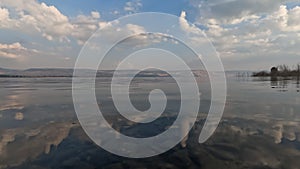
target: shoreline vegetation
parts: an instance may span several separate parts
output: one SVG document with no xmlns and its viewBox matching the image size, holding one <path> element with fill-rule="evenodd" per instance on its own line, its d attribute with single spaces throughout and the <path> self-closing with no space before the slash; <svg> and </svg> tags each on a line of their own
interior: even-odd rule
<svg viewBox="0 0 300 169">
<path fill-rule="evenodd" d="M 291 68 L 287 65 L 283 64 L 276 67 L 272 67 L 270 71 L 269 72 L 267 71 L 254 72 L 252 75 L 254 77 L 300 77 L 300 64 L 298 64 L 292 68 Z"/>
</svg>

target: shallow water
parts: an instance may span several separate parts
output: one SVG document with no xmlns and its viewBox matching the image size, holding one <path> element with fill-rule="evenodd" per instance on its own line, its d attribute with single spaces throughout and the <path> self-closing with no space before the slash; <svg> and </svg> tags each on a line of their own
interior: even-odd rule
<svg viewBox="0 0 300 169">
<path fill-rule="evenodd" d="M 295 168 L 299 167 L 300 147 L 300 103 L 299 80 L 295 79 L 277 79 L 242 77 L 237 77 L 233 74 L 228 74 L 227 80 L 228 86 L 228 96 L 222 121 L 214 135 L 204 144 L 198 144 L 197 139 L 205 118 L 205 114 L 209 106 L 209 92 L 204 89 L 210 84 L 203 80 L 199 80 L 202 87 L 200 115 L 196 125 L 191 131 L 185 147 L 178 145 L 166 153 L 159 156 L 141 160 L 122 158 L 111 154 L 96 146 L 83 132 L 77 120 L 73 106 L 71 78 L 0 78 L 0 168 L 106 168 L 191 168 L 210 168 L 227 166 L 227 168 L 254 168 L 258 167 L 281 168 Z M 111 117 L 110 119 L 119 130 L 126 134 L 144 137 L 157 134 L 173 123 L 176 114 L 171 114 L 178 109 L 179 96 L 176 91 L 176 86 L 172 80 L 167 78 L 155 79 L 139 77 L 133 84 L 132 93 L 136 95 L 133 99 L 133 103 L 138 109 L 145 110 L 149 107 L 144 89 L 155 84 L 168 94 L 170 101 L 166 111 L 166 116 L 161 117 L 157 123 L 151 127 L 144 126 L 142 132 L 133 125 L 123 121 L 115 122 L 119 119 L 110 113 L 114 112 L 109 103 L 110 98 L 105 88 L 108 84 L 105 78 L 97 81 L 96 90 L 98 101 L 104 101 L 102 108 Z"/>
</svg>

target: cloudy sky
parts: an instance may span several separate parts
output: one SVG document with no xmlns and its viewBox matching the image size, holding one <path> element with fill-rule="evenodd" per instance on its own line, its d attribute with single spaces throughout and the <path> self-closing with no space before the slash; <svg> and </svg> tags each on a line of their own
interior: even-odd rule
<svg viewBox="0 0 300 169">
<path fill-rule="evenodd" d="M 87 39 L 97 30 L 108 25 L 112 21 L 126 15 L 141 12 L 159 12 L 172 14 L 195 25 L 206 33 L 220 55 L 226 70 L 248 70 L 267 69 L 274 65 L 283 64 L 294 65 L 300 62 L 300 1 L 270 0 L 165 0 L 133 0 L 129 1 L 121 0 L 46 0 L 0 0 L 0 67 L 23 69 L 34 67 L 64 67 L 68 68 L 73 67 L 80 50 Z M 141 28 L 133 25 L 128 27 L 128 31 L 139 32 Z"/>
</svg>

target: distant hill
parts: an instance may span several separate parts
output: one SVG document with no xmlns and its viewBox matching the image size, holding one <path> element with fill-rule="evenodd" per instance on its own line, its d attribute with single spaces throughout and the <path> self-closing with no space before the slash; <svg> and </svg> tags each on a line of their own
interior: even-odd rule
<svg viewBox="0 0 300 169">
<path fill-rule="evenodd" d="M 36 68 L 24 70 L 20 70 L 8 69 L 0 68 L 0 77 L 72 77 L 73 71 L 72 69 L 42 69 Z"/>
<path fill-rule="evenodd" d="M 32 68 L 30 69 L 25 70 L 21 73 L 25 76 L 37 76 L 54 77 L 72 77 L 73 73 L 73 69 L 64 69 L 48 68 L 43 69 L 39 68 Z"/>
<path fill-rule="evenodd" d="M 33 68 L 24 70 L 20 70 L 8 69 L 0 68 L 0 77 L 9 77 L 13 78 L 26 77 L 72 77 L 73 75 L 73 69 L 53 68 Z M 170 75 L 163 71 L 157 70 L 146 70 L 148 71 L 143 71 L 136 75 L 138 77 L 170 77 Z M 110 70 L 99 70 L 97 73 L 97 77 L 112 77 L 114 71 Z M 120 70 L 119 73 L 120 76 L 125 77 L 129 76 L 133 76 L 136 71 L 132 70 Z M 197 77 L 207 77 L 207 75 L 206 71 L 200 70 L 193 70 L 194 75 Z M 94 73 L 94 70 L 82 69 L 80 73 L 84 76 L 89 74 Z M 172 71 L 178 75 L 184 75 L 183 72 L 185 71 Z"/>
<path fill-rule="evenodd" d="M 21 71 L 19 70 L 8 69 L 0 68 L 0 75 L 15 75 L 21 73 Z"/>
</svg>

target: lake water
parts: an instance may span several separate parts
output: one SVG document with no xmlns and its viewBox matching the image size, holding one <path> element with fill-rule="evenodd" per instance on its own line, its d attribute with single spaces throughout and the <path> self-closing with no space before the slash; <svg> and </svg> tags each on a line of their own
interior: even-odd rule
<svg viewBox="0 0 300 169">
<path fill-rule="evenodd" d="M 300 104 L 300 94 L 299 79 L 280 79 L 241 77 L 237 77 L 233 74 L 227 74 L 228 94 L 223 118 L 217 130 L 211 138 L 204 144 L 196 143 L 205 118 L 205 114 L 209 106 L 209 91 L 202 90 L 199 117 L 186 142 L 159 156 L 139 160 L 124 158 L 108 153 L 93 143 L 85 134 L 81 128 L 75 113 L 72 100 L 72 78 L 0 78 L 0 168 L 106 168 L 245 168 L 299 168 L 300 164 Z M 126 134 L 144 137 L 157 134 L 162 131 L 174 121 L 175 117 L 172 113 L 178 109 L 178 95 L 173 91 L 177 88 L 172 79 L 165 78 L 144 78 L 140 77 L 133 83 L 134 87 L 131 92 L 136 94 L 134 105 L 143 111 L 149 107 L 145 96 L 148 90 L 143 90 L 154 83 L 165 90 L 170 99 L 166 111 L 166 116 L 161 117 L 157 123 L 156 128 L 143 126 L 143 133 L 127 122 L 120 121 L 114 113 L 110 114 L 111 108 L 105 88 L 108 84 L 105 78 L 97 81 L 96 90 L 98 100 L 102 101 L 102 107 L 110 118 L 115 127 Z M 209 86 L 206 80 L 201 80 L 205 89 Z"/>
</svg>

